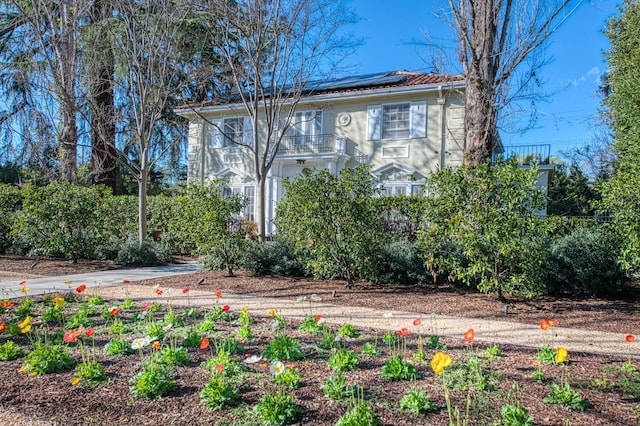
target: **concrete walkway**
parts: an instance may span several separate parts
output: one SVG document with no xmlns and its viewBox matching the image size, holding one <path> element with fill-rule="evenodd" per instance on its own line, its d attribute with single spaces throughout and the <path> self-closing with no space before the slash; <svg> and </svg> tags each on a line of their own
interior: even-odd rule
<svg viewBox="0 0 640 426">
<path fill-rule="evenodd" d="M 537 324 L 530 324 L 469 318 L 461 318 L 435 314 L 429 315 L 400 311 L 380 311 L 368 308 L 344 306 L 326 303 L 330 295 L 318 295 L 313 302 L 309 296 L 303 301 L 224 293 L 221 299 L 216 298 L 212 292 L 193 289 L 186 295 L 179 289 L 166 289 L 161 297 L 147 286 L 136 286 L 134 281 L 198 272 L 203 269 L 200 265 L 193 263 L 182 264 L 147 268 L 117 270 L 47 278 L 29 279 L 26 284 L 30 294 L 40 294 L 69 290 L 64 281 L 71 281 L 73 288 L 81 284 L 87 284 L 89 294 L 99 294 L 106 298 L 119 299 L 131 297 L 137 302 L 158 301 L 167 302 L 174 306 L 196 306 L 209 307 L 218 304 L 228 305 L 235 311 L 247 306 L 252 315 L 265 316 L 268 310 L 275 309 L 286 318 L 300 320 L 310 315 L 322 315 L 328 324 L 340 325 L 347 323 L 359 328 L 374 328 L 381 332 L 398 330 L 406 326 L 413 334 L 419 332 L 424 335 L 437 335 L 461 340 L 464 333 L 472 327 L 475 332 L 475 340 L 479 342 L 517 345 L 538 349 L 544 345 L 567 348 L 571 352 L 580 352 L 628 357 L 631 349 L 633 358 L 640 358 L 640 338 L 630 346 L 625 340 L 625 333 L 598 332 L 564 327 L 551 327 L 546 331 L 541 330 Z M 18 289 L 19 281 L 0 282 L 0 298 L 24 296 Z M 418 328 L 412 324 L 416 318 L 421 318 L 421 324 Z M 132 284 L 124 285 L 123 280 L 129 280 Z"/>
<path fill-rule="evenodd" d="M 70 286 L 74 288 L 84 283 L 88 288 L 102 287 L 115 284 L 122 284 L 125 279 L 132 282 L 169 276 L 196 273 L 202 271 L 202 265 L 190 262 L 191 263 L 174 264 L 161 266 L 140 268 L 128 268 L 60 276 L 39 278 L 27 278 L 25 286 L 29 288 L 28 294 L 37 295 L 68 290 Z M 0 298 L 12 298 L 24 296 L 19 290 L 19 284 L 21 280 L 0 281 Z M 65 282 L 72 283 L 66 286 Z"/>
</svg>

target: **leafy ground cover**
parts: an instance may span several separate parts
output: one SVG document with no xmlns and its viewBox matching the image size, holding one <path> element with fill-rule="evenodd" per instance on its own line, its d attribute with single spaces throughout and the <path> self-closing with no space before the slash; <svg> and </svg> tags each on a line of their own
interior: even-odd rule
<svg viewBox="0 0 640 426">
<path fill-rule="evenodd" d="M 290 297 L 309 292 L 326 295 L 330 288 L 338 288 L 336 303 L 379 303 L 395 309 L 420 295 L 437 300 L 436 293 L 356 287 L 348 292 L 334 283 L 243 277 L 227 278 L 215 272 L 195 275 L 143 283 L 158 301 L 148 305 L 122 300 L 103 300 L 72 285 L 66 293 L 39 298 L 27 295 L 4 306 L 0 315 L 0 356 L 8 359 L 0 362 L 0 398 L 3 410 L 62 424 L 185 424 L 252 425 L 286 423 L 316 425 L 351 425 L 368 424 L 403 425 L 426 424 L 499 424 L 582 425 L 637 424 L 640 417 L 640 374 L 637 369 L 637 341 L 628 343 L 631 357 L 605 357 L 582 353 L 565 353 L 550 342 L 546 347 L 531 349 L 504 345 L 488 346 L 474 340 L 472 331 L 458 338 L 440 338 L 428 315 L 386 334 L 369 329 L 359 329 L 346 325 L 327 327 L 320 312 L 309 310 L 307 320 L 298 323 L 279 316 L 277 306 L 261 315 L 251 316 L 239 306 L 224 307 L 224 294 L 250 288 L 251 292 Z M 204 277 L 202 288 L 211 290 L 214 308 L 177 309 L 155 291 L 168 287 L 193 288 Z M 617 304 L 632 310 L 634 303 L 589 301 L 582 324 L 593 329 L 615 319 L 633 318 L 633 311 L 610 309 Z M 490 299 L 445 290 L 447 303 L 440 299 L 441 309 L 467 309 L 468 314 L 485 310 L 487 317 L 502 315 Z M 570 316 L 569 301 L 555 301 L 558 312 L 539 311 L 535 323 L 544 318 L 560 321 L 564 327 L 580 319 Z M 512 316 L 533 320 L 535 306 L 549 306 L 541 301 L 525 304 L 513 300 Z M 443 312 L 424 305 L 418 312 Z M 609 309 L 596 309 L 604 303 Z"/>
</svg>

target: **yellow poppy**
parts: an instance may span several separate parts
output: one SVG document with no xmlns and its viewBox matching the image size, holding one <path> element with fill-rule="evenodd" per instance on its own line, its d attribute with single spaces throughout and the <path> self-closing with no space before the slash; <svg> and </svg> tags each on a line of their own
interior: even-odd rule
<svg viewBox="0 0 640 426">
<path fill-rule="evenodd" d="M 75 386 L 77 384 L 82 380 L 78 377 L 75 377 L 71 380 L 71 384 Z"/>
<path fill-rule="evenodd" d="M 31 326 L 32 325 L 28 324 L 26 326 L 20 329 L 21 331 L 21 333 L 27 333 L 31 330 Z"/>
<path fill-rule="evenodd" d="M 58 306 L 60 306 L 64 304 L 65 302 L 64 298 L 60 297 L 56 297 L 51 299 L 54 304 Z"/>
<path fill-rule="evenodd" d="M 29 325 L 30 325 L 31 321 L 31 317 L 30 316 L 26 316 L 26 318 L 21 322 L 18 325 L 19 328 L 22 329 Z"/>
<path fill-rule="evenodd" d="M 442 352 L 438 351 L 434 355 L 431 361 L 431 367 L 436 375 L 441 375 L 446 367 L 451 366 L 452 360 L 450 356 Z"/>
<path fill-rule="evenodd" d="M 562 347 L 558 347 L 556 351 L 555 359 L 555 363 L 558 364 L 562 363 L 567 359 L 568 355 L 568 351 L 567 349 Z"/>
</svg>

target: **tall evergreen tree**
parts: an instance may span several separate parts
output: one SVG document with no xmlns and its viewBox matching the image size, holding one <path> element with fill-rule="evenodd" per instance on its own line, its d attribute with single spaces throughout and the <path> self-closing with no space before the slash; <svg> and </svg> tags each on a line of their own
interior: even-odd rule
<svg viewBox="0 0 640 426">
<path fill-rule="evenodd" d="M 612 178 L 602 186 L 603 208 L 612 212 L 616 226 L 625 236 L 622 257 L 623 265 L 630 269 L 640 269 L 640 79 L 638 79 L 638 65 L 640 61 L 640 3 L 636 0 L 625 0 L 619 15 L 611 18 L 607 24 L 606 34 L 610 41 L 611 47 L 605 56 L 609 67 L 608 81 L 609 91 L 604 103 L 608 108 L 610 123 L 614 131 L 614 149 L 618 156 Z"/>
</svg>

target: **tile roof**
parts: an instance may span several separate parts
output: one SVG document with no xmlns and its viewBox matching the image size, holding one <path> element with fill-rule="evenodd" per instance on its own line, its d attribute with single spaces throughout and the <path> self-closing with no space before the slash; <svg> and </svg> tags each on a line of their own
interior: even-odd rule
<svg viewBox="0 0 640 426">
<path fill-rule="evenodd" d="M 325 80 L 318 80 L 310 81 L 306 84 L 305 91 L 305 95 L 335 94 L 388 88 L 451 83 L 464 81 L 463 75 L 449 74 L 423 73 L 404 71 L 393 71 L 355 76 L 344 77 Z M 204 107 L 225 104 L 238 101 L 238 97 L 231 100 L 216 99 L 208 101 L 195 105 L 186 105 L 178 107 L 177 109 L 183 109 L 197 107 Z"/>
</svg>

